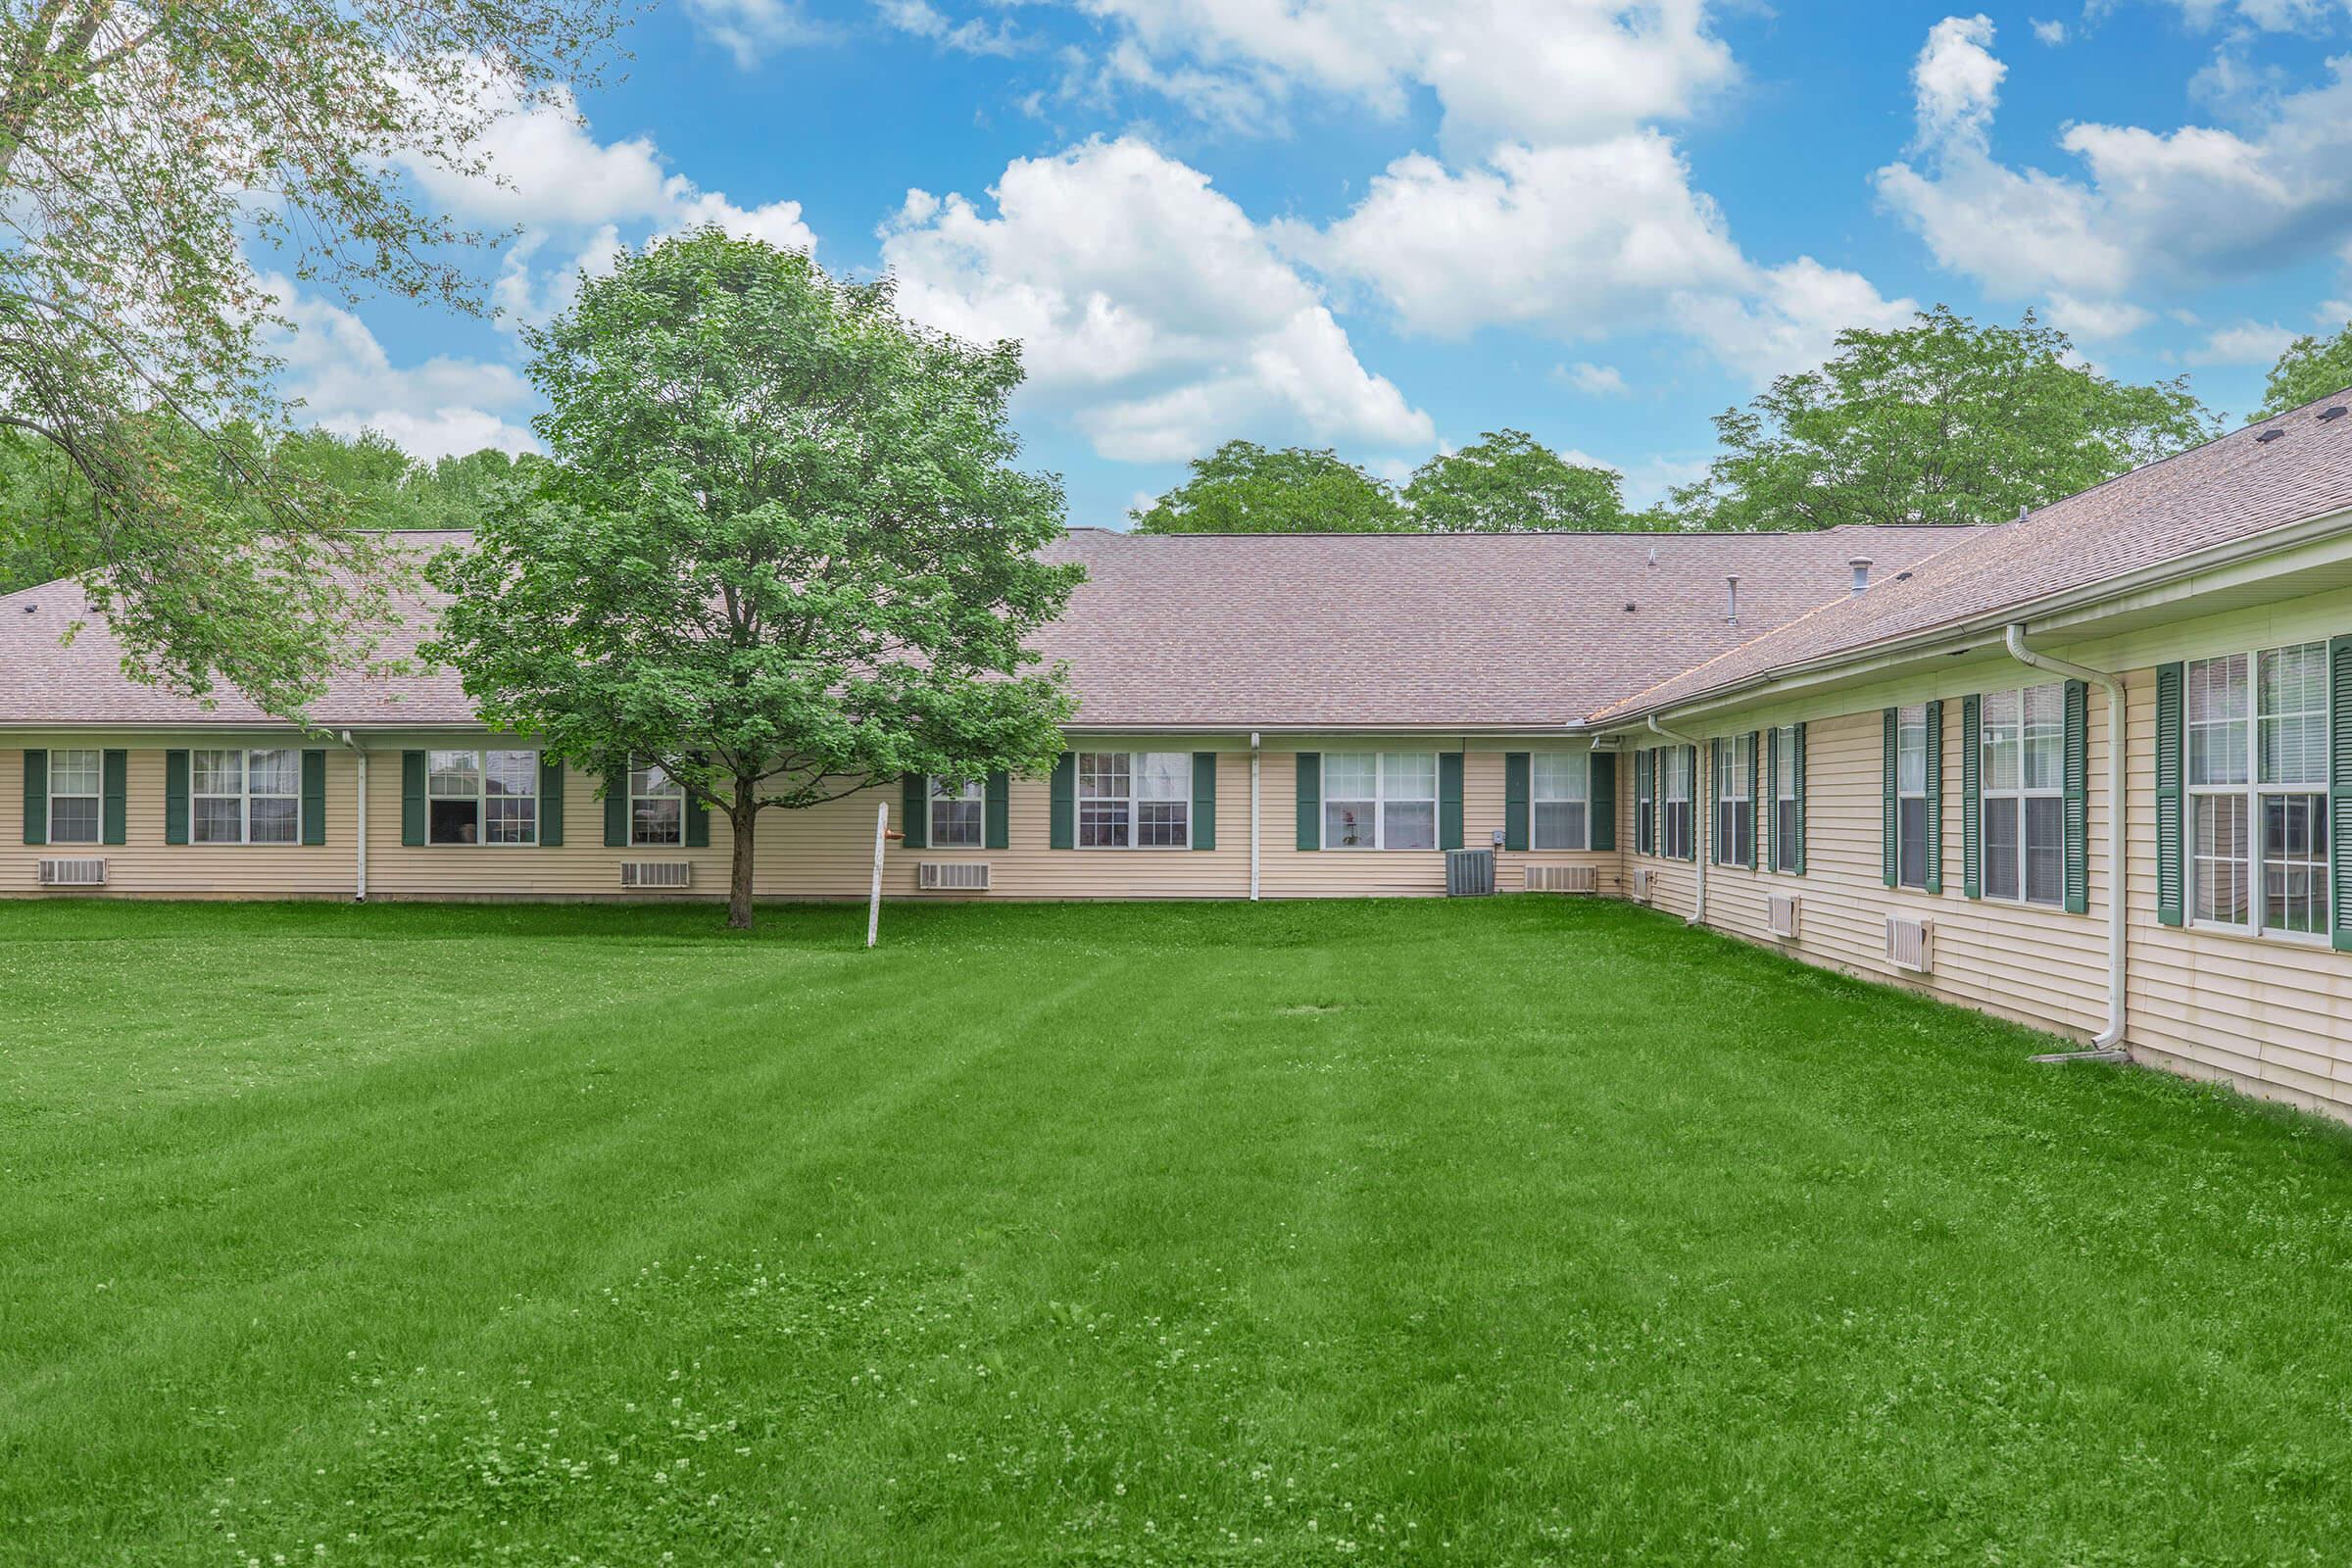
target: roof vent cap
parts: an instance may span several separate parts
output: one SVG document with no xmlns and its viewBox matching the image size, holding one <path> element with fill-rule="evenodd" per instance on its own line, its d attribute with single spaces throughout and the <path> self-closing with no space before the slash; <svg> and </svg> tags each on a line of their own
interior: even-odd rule
<svg viewBox="0 0 2352 1568">
<path fill-rule="evenodd" d="M 1852 571 L 1852 594 L 1859 595 L 1867 591 L 1870 586 L 1870 573 L 1873 563 L 1871 558 L 1858 556 L 1849 559 L 1848 564 Z"/>
<path fill-rule="evenodd" d="M 2340 404 L 2324 409 L 2317 416 L 2320 421 L 2325 422 L 2331 421 L 2345 416 L 2348 409 Z"/>
<path fill-rule="evenodd" d="M 2281 438 L 2286 432 L 2282 429 L 2274 427 L 2263 431 L 2255 437 L 2259 444 L 2267 444 Z"/>
</svg>

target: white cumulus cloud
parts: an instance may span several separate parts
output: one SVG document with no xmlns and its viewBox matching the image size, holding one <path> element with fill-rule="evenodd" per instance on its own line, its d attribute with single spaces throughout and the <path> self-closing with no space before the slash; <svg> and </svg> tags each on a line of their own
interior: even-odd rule
<svg viewBox="0 0 2352 1568">
<path fill-rule="evenodd" d="M 269 347 L 284 362 L 281 384 L 287 395 L 302 402 L 297 418 L 350 436 L 369 428 L 388 436 L 413 455 L 426 461 L 493 446 L 514 453 L 536 449 L 536 441 L 523 421 L 536 399 L 524 378 L 507 365 L 451 357 L 435 357 L 414 367 L 396 368 L 376 335 L 352 312 L 301 292 L 285 277 L 271 274 L 265 279 L 289 329 L 273 330 Z"/>
</svg>

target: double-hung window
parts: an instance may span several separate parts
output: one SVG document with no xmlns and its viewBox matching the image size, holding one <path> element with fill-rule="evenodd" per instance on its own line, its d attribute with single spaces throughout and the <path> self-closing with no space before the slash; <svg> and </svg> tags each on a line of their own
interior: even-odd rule
<svg viewBox="0 0 2352 1568">
<path fill-rule="evenodd" d="M 1334 753 L 1324 756 L 1324 847 L 1330 849 L 1434 850 L 1437 842 L 1438 761 L 1436 753 Z"/>
<path fill-rule="evenodd" d="M 199 749 L 190 753 L 191 841 L 197 844 L 295 845 L 300 838 L 300 752 L 282 748 L 266 750 Z"/>
<path fill-rule="evenodd" d="M 1797 732 L 1795 726 L 1784 726 L 1775 732 L 1770 847 L 1772 868 L 1777 872 L 1796 872 L 1801 848 L 1797 806 Z"/>
<path fill-rule="evenodd" d="M 1753 734 L 1744 734 L 1716 742 L 1717 775 L 1716 854 L 1720 863 L 1744 866 L 1752 860 L 1755 820 L 1752 793 Z"/>
<path fill-rule="evenodd" d="M 933 777 L 927 780 L 928 809 L 928 845 L 933 848 L 979 848 L 984 845 L 984 786 L 982 781 L 958 782 Z"/>
<path fill-rule="evenodd" d="M 1657 766 L 1661 753 L 1653 749 L 1639 754 L 1638 771 L 1636 841 L 1637 852 L 1643 855 L 1657 854 L 1656 824 Z"/>
<path fill-rule="evenodd" d="M 684 844 L 685 790 L 656 762 L 636 762 L 630 766 L 628 780 L 628 818 L 630 826 L 630 844 L 634 847 L 672 847 Z"/>
<path fill-rule="evenodd" d="M 1896 740 L 1897 859 L 1897 886 L 1924 890 L 1929 884 L 1929 851 L 1928 709 L 1923 705 L 1898 709 Z"/>
<path fill-rule="evenodd" d="M 1658 753 L 1662 779 L 1660 795 L 1662 801 L 1660 854 L 1667 858 L 1690 858 L 1692 852 L 1692 753 L 1689 748 L 1671 747 Z"/>
<path fill-rule="evenodd" d="M 1984 891 L 1986 897 L 2055 906 L 2064 906 L 2065 687 L 2056 684 L 1985 695 L 1981 706 L 1981 820 Z"/>
<path fill-rule="evenodd" d="M 1581 753 L 1565 754 L 1537 753 L 1531 758 L 1532 850 L 1583 850 L 1588 847 L 1589 755 Z"/>
<path fill-rule="evenodd" d="M 1191 760 L 1190 754 L 1109 753 L 1079 753 L 1076 763 L 1079 848 L 1186 848 L 1190 845 Z M 977 784 L 970 795 L 972 823 L 981 823 L 983 807 Z M 979 826 L 968 843 L 980 844 Z M 934 796 L 934 820 L 939 816 Z"/>
<path fill-rule="evenodd" d="M 2326 644 L 2311 643 L 2249 655 L 2234 655 L 2188 663 L 2185 671 L 2186 769 L 2191 801 L 2190 906 L 2195 922 L 2266 934 L 2308 936 L 2329 931 L 2328 781 L 2328 675 Z"/>
<path fill-rule="evenodd" d="M 537 843 L 539 765 L 535 751 L 431 751 L 427 758 L 428 843 L 435 845 L 531 845 Z"/>
<path fill-rule="evenodd" d="M 52 844 L 98 844 L 101 837 L 103 780 L 102 752 L 97 749 L 51 750 L 48 760 L 48 842 Z"/>
</svg>

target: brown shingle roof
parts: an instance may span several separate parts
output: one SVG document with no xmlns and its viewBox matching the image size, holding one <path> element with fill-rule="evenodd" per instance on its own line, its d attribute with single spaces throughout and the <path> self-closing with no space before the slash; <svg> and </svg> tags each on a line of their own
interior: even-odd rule
<svg viewBox="0 0 2352 1568">
<path fill-rule="evenodd" d="M 1251 535 L 1135 536 L 1106 530 L 1076 529 L 1051 553 L 1090 571 L 1064 617 L 1038 639 L 1042 654 L 1070 662 L 1083 726 L 1098 728 L 1497 727 L 1557 725 L 1720 653 L 1842 592 L 1848 556 L 1872 555 L 1883 572 L 1903 569 L 1970 529 L 1849 528 L 1810 534 Z M 73 584 L 54 584 L 0 597 L 0 724 L 253 725 L 267 717 L 231 692 L 211 708 L 124 677 L 114 637 L 93 617 L 69 647 L 58 639 L 87 607 Z M 392 677 L 338 678 L 313 711 L 323 725 L 425 725 L 471 722 L 474 710 L 448 670 Z M 410 653 L 430 625 L 426 608 L 387 637 L 386 654 Z M 1727 621 L 1727 573 L 1740 574 L 1740 624 Z M 420 550 L 465 540 L 463 533 L 411 536 Z"/>
<path fill-rule="evenodd" d="M 2009 612 L 2203 552 L 2352 508 L 2352 415 L 2324 416 L 2352 404 L 2350 392 L 2324 399 L 2049 505 L 2011 523 L 1979 531 L 1916 565 L 1907 581 L 1880 575 L 1869 593 L 1838 600 L 1670 679 L 1616 695 L 1594 718 L 1657 711 L 1794 668 Z"/>
</svg>

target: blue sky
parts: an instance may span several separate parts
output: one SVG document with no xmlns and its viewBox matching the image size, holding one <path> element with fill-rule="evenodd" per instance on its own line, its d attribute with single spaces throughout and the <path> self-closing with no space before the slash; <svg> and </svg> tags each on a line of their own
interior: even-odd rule
<svg viewBox="0 0 2352 1568">
<path fill-rule="evenodd" d="M 2187 374 L 2209 406 L 2242 416 L 2283 342 L 2352 315 L 2352 0 L 2055 0 L 1981 13 L 1894 3 L 1717 4 L 1669 0 L 665 0 L 631 26 L 612 80 L 576 101 L 510 116 L 490 141 L 504 185 L 417 172 L 429 199 L 512 237 L 481 263 L 497 319 L 469 319 L 386 301 L 344 306 L 290 290 L 289 384 L 322 424 L 380 427 L 421 453 L 526 444 L 533 407 L 513 329 L 560 306 L 574 275 L 625 244 L 700 221 L 805 245 L 836 272 L 896 271 L 908 313 L 959 332 L 1021 337 L 1032 376 L 1015 410 L 1032 463 L 1066 476 L 1073 524 L 1112 524 L 1224 438 L 1331 446 L 1388 474 L 1504 424 L 1623 470 L 1638 501 L 1696 471 L 1711 451 L 1710 416 L 1823 355 L 1839 326 L 1894 323 L 1931 301 L 2004 319 L 2032 307 L 2068 328 L 2088 360 L 2132 379 Z"/>
</svg>

